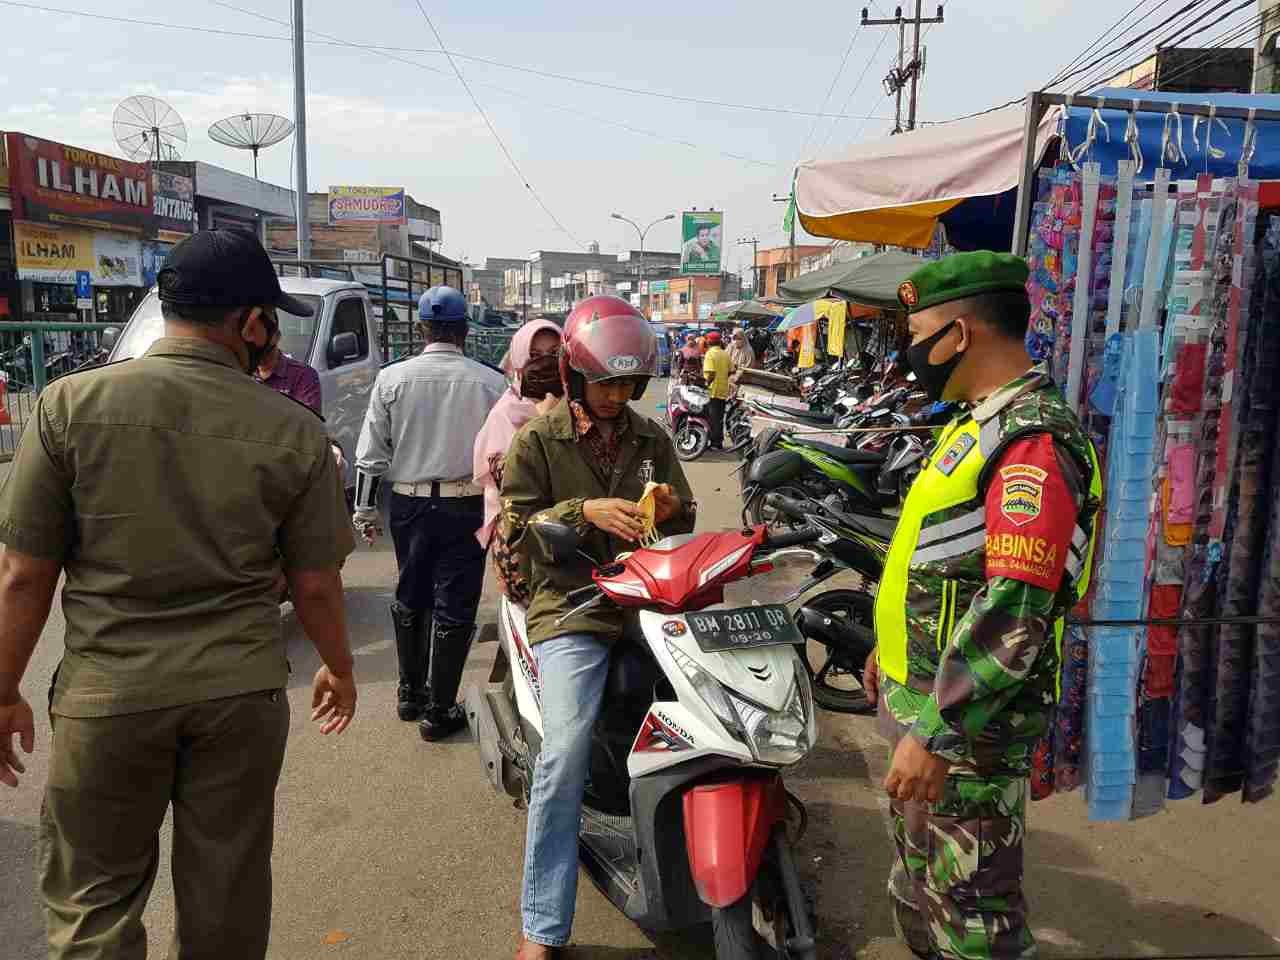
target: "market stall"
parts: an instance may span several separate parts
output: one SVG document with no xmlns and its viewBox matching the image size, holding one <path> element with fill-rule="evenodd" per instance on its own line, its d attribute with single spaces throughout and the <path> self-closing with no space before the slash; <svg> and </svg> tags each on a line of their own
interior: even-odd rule
<svg viewBox="0 0 1280 960">
<path fill-rule="evenodd" d="M 974 128 L 894 145 L 902 173 L 870 164 L 845 166 L 841 185 L 831 165 L 809 164 L 798 172 L 797 199 L 805 229 L 832 237 L 912 221 L 918 238 L 957 208 L 928 207 L 948 197 L 995 198 L 1003 211 L 1016 184 L 1016 202 L 1002 242 L 988 245 L 1026 254 L 1031 270 L 1028 352 L 1049 367 L 1092 436 L 1107 478 L 1103 502 L 1096 507 L 1101 528 L 1090 593 L 1069 617 L 1062 645 L 1061 696 L 1052 727 L 1035 754 L 1034 797 L 1083 788 L 1091 820 L 1121 820 L 1154 814 L 1168 803 L 1195 797 L 1207 804 L 1233 795 L 1254 803 L 1274 794 L 1280 763 L 1280 407 L 1275 388 L 1280 369 L 1280 213 L 1269 212 L 1259 177 L 1280 178 L 1280 96 L 1167 94 L 1106 90 L 1093 97 L 1030 94 L 1012 158 L 1009 149 L 1011 110 L 976 119 L 997 135 L 985 155 L 974 145 L 967 161 L 990 160 L 982 171 L 961 171 L 946 157 L 917 153 L 922 145 L 964 144 Z M 898 200 L 878 222 L 870 200 L 859 206 L 848 198 L 874 194 Z"/>
</svg>

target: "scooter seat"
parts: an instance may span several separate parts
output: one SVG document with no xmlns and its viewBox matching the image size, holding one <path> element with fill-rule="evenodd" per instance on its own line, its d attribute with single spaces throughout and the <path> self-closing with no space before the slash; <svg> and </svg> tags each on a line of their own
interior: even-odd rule
<svg viewBox="0 0 1280 960">
<path fill-rule="evenodd" d="M 871 453 L 814 440 L 806 439 L 805 445 L 817 450 L 847 465 L 854 466 L 877 466 L 883 464 L 886 456 L 882 453 Z"/>
<path fill-rule="evenodd" d="M 783 419 L 801 420 L 811 423 L 821 425 L 834 424 L 836 415 L 832 413 L 821 413 L 767 403 L 761 401 L 756 408 L 766 415 L 773 415 Z"/>
</svg>

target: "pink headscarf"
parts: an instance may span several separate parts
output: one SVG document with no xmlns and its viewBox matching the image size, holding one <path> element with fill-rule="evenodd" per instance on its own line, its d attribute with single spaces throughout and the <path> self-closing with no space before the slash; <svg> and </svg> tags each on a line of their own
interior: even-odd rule
<svg viewBox="0 0 1280 960">
<path fill-rule="evenodd" d="M 473 478 L 475 483 L 483 487 L 485 499 L 485 522 L 477 532 L 477 538 L 483 548 L 488 546 L 496 527 L 500 504 L 498 484 L 491 471 L 491 464 L 495 455 L 505 455 L 513 438 L 520 428 L 537 414 L 535 402 L 520 395 L 520 374 L 528 363 L 532 342 L 536 335 L 545 331 L 553 333 L 560 339 L 562 331 L 556 324 L 546 320 L 534 320 L 522 326 L 513 337 L 508 356 L 512 384 L 492 409 L 475 443 L 473 458 Z"/>
</svg>

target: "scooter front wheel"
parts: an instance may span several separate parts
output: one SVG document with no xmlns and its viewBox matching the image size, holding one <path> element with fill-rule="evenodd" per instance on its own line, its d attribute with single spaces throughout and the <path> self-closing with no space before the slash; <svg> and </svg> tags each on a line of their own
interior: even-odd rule
<svg viewBox="0 0 1280 960">
<path fill-rule="evenodd" d="M 709 443 L 709 432 L 707 426 L 690 418 L 686 418 L 674 435 L 673 442 L 677 457 L 682 461 L 691 461 L 696 459 L 704 453 Z"/>
<path fill-rule="evenodd" d="M 749 890 L 742 898 L 727 907 L 712 909 L 712 922 L 716 960 L 760 960 L 763 954 L 761 940 L 756 934 L 753 922 L 754 892 Z"/>
</svg>

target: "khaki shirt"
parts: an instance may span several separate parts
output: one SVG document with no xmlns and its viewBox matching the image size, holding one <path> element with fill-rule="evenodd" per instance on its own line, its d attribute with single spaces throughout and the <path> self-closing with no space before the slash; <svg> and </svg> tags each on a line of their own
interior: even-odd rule
<svg viewBox="0 0 1280 960">
<path fill-rule="evenodd" d="M 21 552 L 64 563 L 65 655 L 57 676 L 51 712 L 72 717 L 101 717 L 152 710 L 286 686 L 288 673 L 274 583 L 281 569 L 336 568 L 355 546 L 323 422 L 306 408 L 245 376 L 229 349 L 198 339 L 161 338 L 143 357 L 64 377 L 42 392 L 0 494 L 0 541 Z"/>
</svg>

